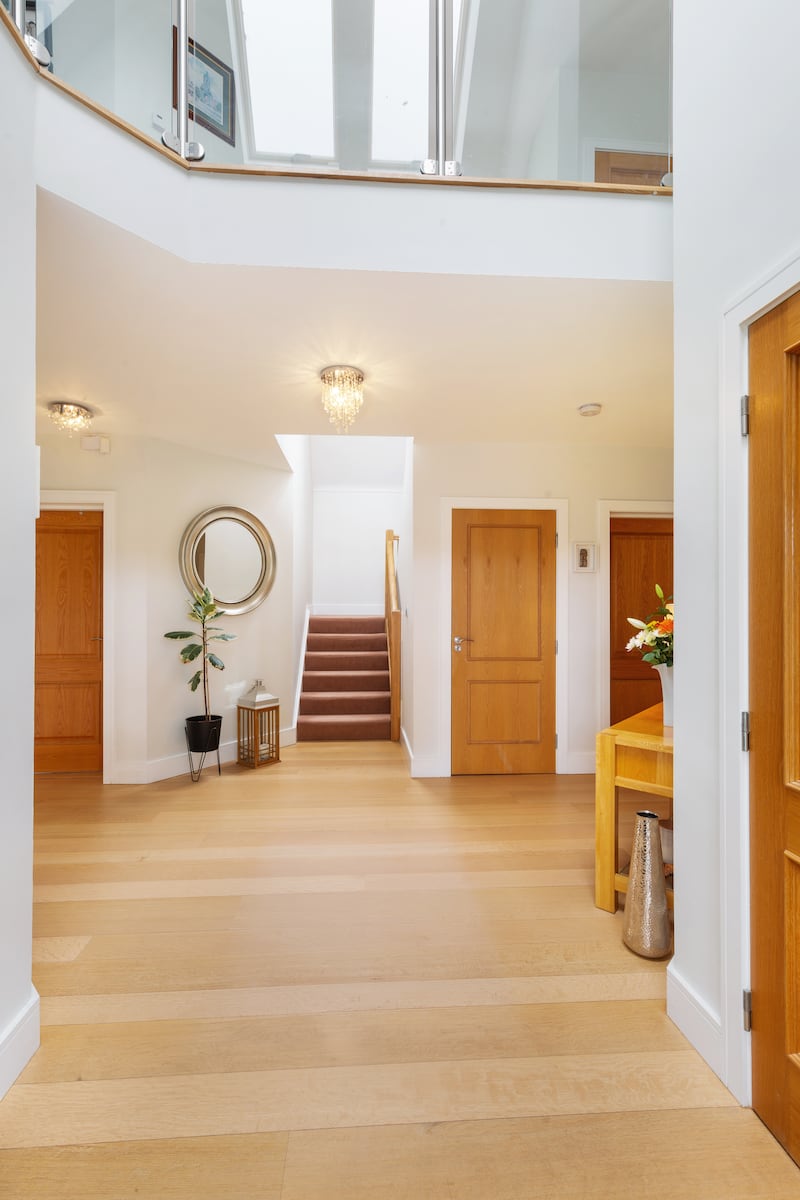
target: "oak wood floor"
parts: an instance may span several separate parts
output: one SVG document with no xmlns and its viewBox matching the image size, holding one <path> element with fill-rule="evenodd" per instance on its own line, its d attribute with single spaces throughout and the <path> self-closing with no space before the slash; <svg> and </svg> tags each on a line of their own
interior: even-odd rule
<svg viewBox="0 0 800 1200">
<path fill-rule="evenodd" d="M 490 777 L 413 781 L 396 743 L 290 746 L 280 765 L 255 771 L 240 768 L 144 787 L 102 787 L 93 776 L 41 777 L 37 782 L 34 977 L 42 998 L 43 1046 L 0 1106 L 0 1197 L 4 1200 L 579 1200 L 680 1196 L 710 1200 L 800 1198 L 800 1173 L 750 1111 L 742 1109 L 664 1015 L 665 965 L 637 958 L 621 945 L 621 919 L 593 907 L 593 781 L 591 777 Z"/>
</svg>

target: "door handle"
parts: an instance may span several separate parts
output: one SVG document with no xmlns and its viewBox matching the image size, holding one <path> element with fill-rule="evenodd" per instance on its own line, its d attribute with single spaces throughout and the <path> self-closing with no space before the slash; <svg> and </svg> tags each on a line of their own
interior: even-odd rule
<svg viewBox="0 0 800 1200">
<path fill-rule="evenodd" d="M 455 636 L 453 637 L 454 649 L 455 652 L 460 652 L 462 647 L 462 643 L 471 642 L 475 639 L 465 637 Z"/>
</svg>

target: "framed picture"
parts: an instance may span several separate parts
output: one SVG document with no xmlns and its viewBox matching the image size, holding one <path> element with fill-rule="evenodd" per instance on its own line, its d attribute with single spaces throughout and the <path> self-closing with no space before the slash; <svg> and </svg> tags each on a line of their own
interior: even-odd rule
<svg viewBox="0 0 800 1200">
<path fill-rule="evenodd" d="M 188 44 L 188 78 L 187 82 L 189 117 L 199 125 L 213 133 L 231 145 L 235 145 L 235 83 L 233 69 L 190 37 Z M 177 30 L 173 26 L 173 108 L 177 110 Z"/>
<path fill-rule="evenodd" d="M 592 543 L 573 543 L 573 571 L 580 572 L 596 572 L 596 544 Z"/>
</svg>

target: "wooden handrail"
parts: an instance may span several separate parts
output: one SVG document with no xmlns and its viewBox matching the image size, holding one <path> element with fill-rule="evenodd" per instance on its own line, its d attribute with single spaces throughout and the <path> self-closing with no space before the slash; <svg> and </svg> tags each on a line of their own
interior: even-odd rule
<svg viewBox="0 0 800 1200">
<path fill-rule="evenodd" d="M 386 530 L 385 564 L 385 617 L 388 648 L 391 703 L 391 739 L 396 741 L 400 740 L 400 719 L 401 697 L 400 687 L 401 673 L 401 615 L 398 590 L 395 551 L 396 543 L 400 540 L 391 530 Z"/>
</svg>

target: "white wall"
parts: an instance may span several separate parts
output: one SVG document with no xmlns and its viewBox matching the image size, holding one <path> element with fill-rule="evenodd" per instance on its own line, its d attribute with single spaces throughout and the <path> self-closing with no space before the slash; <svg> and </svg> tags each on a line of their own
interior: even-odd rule
<svg viewBox="0 0 800 1200">
<path fill-rule="evenodd" d="M 272 178 L 268 181 L 183 171 L 43 83 L 37 94 L 36 182 L 42 187 L 189 261 L 460 274 L 651 280 L 671 280 L 671 204 L 643 196 L 588 195 L 580 193 L 398 185 L 360 185 L 338 181 Z M 492 229 L 491 239 L 475 237 L 475 229 Z"/>
<path fill-rule="evenodd" d="M 372 613 L 383 615 L 385 608 L 385 534 L 388 529 L 397 530 L 402 518 L 403 505 L 401 489 L 386 489 L 314 488 L 314 575 L 313 606 L 316 613 Z"/>
<path fill-rule="evenodd" d="M 409 743 L 409 731 L 413 726 L 413 648 L 414 626 L 413 620 L 414 596 L 414 442 L 408 438 L 406 446 L 402 491 L 402 513 L 396 532 L 399 536 L 396 559 L 399 600 L 402 615 L 401 630 L 401 735 L 408 749 Z"/>
<path fill-rule="evenodd" d="M 266 601 L 251 613 L 225 619 L 225 629 L 237 635 L 221 652 L 225 672 L 211 672 L 212 708 L 223 715 L 222 743 L 225 757 L 232 758 L 236 739 L 236 699 L 258 676 L 282 700 L 281 721 L 286 737 L 290 732 L 297 655 L 291 634 L 296 620 L 293 598 L 293 484 L 290 472 L 280 472 L 151 439 L 114 438 L 108 456 L 82 451 L 79 439 L 50 435 L 42 441 L 41 487 L 60 490 L 78 489 L 116 492 L 116 541 L 112 565 L 116 636 L 113 652 L 115 735 L 112 782 L 143 782 L 187 772 L 182 718 L 200 711 L 203 702 L 187 688 L 191 670 L 179 663 L 179 644 L 163 640 L 164 632 L 184 626 L 187 594 L 178 570 L 178 546 L 183 529 L 197 513 L 216 505 L 234 505 L 252 512 L 267 526 L 275 545 L 277 567 L 275 584 Z"/>
<path fill-rule="evenodd" d="M 539 498 L 568 502 L 568 528 L 558 532 L 569 541 L 598 542 L 597 499 L 670 499 L 672 484 L 672 459 L 670 451 L 552 444 L 494 444 L 444 445 L 415 443 L 413 627 L 413 714 L 407 727 L 413 751 L 414 774 L 449 774 L 449 728 L 441 713 L 449 711 L 449 671 L 442 672 L 442 638 L 449 640 L 449 595 L 443 595 L 442 561 L 449 560 L 450 548 L 442 539 L 442 498 Z M 568 573 L 568 627 L 558 629 L 560 664 L 566 655 L 568 699 L 568 727 L 559 729 L 559 747 L 568 771 L 593 771 L 594 740 L 598 725 L 595 635 L 598 576 Z"/>
<path fill-rule="evenodd" d="M 389 528 L 402 535 L 404 481 L 407 457 L 407 438 L 335 436 L 311 438 L 314 512 L 313 552 L 313 605 L 316 613 L 385 613 L 385 534 Z"/>
<path fill-rule="evenodd" d="M 292 656 L 297 665 L 294 691 L 291 710 L 288 704 L 290 697 L 288 692 L 282 718 L 284 725 L 290 712 L 294 727 L 299 699 L 301 668 L 305 647 L 307 616 L 311 609 L 313 590 L 313 492 L 312 485 L 311 438 L 304 435 L 279 435 L 276 439 L 292 470 L 292 500 L 291 507 L 293 516 L 292 571 L 293 602 L 292 607 Z"/>
<path fill-rule="evenodd" d="M 6 33 L 0 29 L 0 167 L 3 202 L 0 223 L 0 260 L 3 280 L 0 295 L 0 410 L 3 414 L 2 470 L 0 474 L 0 501 L 4 515 L 0 537 L 4 580 L 13 582 L 13 614 L 3 648 L 5 686 L 0 693 L 0 719 L 4 731 L 3 784 L 0 794 L 0 913 L 3 919 L 0 940 L 0 1097 L 6 1092 L 39 1043 L 38 998 L 31 982 L 33 658 L 34 562 L 33 534 L 36 498 L 36 467 L 34 437 L 35 357 L 35 190 L 32 155 L 35 76 L 30 67 Z"/>
<path fill-rule="evenodd" d="M 669 1010 L 741 1099 L 749 1097 L 748 1037 L 741 1032 L 741 989 L 747 982 L 747 812 L 741 798 L 747 767 L 738 745 L 739 711 L 747 706 L 746 656 L 740 631 L 746 627 L 744 484 L 738 428 L 738 396 L 746 388 L 746 362 L 739 328 L 723 318 L 739 304 L 742 316 L 800 281 L 800 227 L 797 204 L 800 178 L 795 115 L 800 108 L 796 49 L 800 35 L 800 8 L 786 0 L 696 0 L 675 7 L 675 140 L 678 163 L 675 194 L 676 528 L 675 591 L 680 630 L 675 694 L 676 790 L 675 851 L 682 883 L 676 891 L 676 954 L 669 973 Z M 777 269 L 788 264 L 785 274 L 768 282 Z"/>
</svg>

